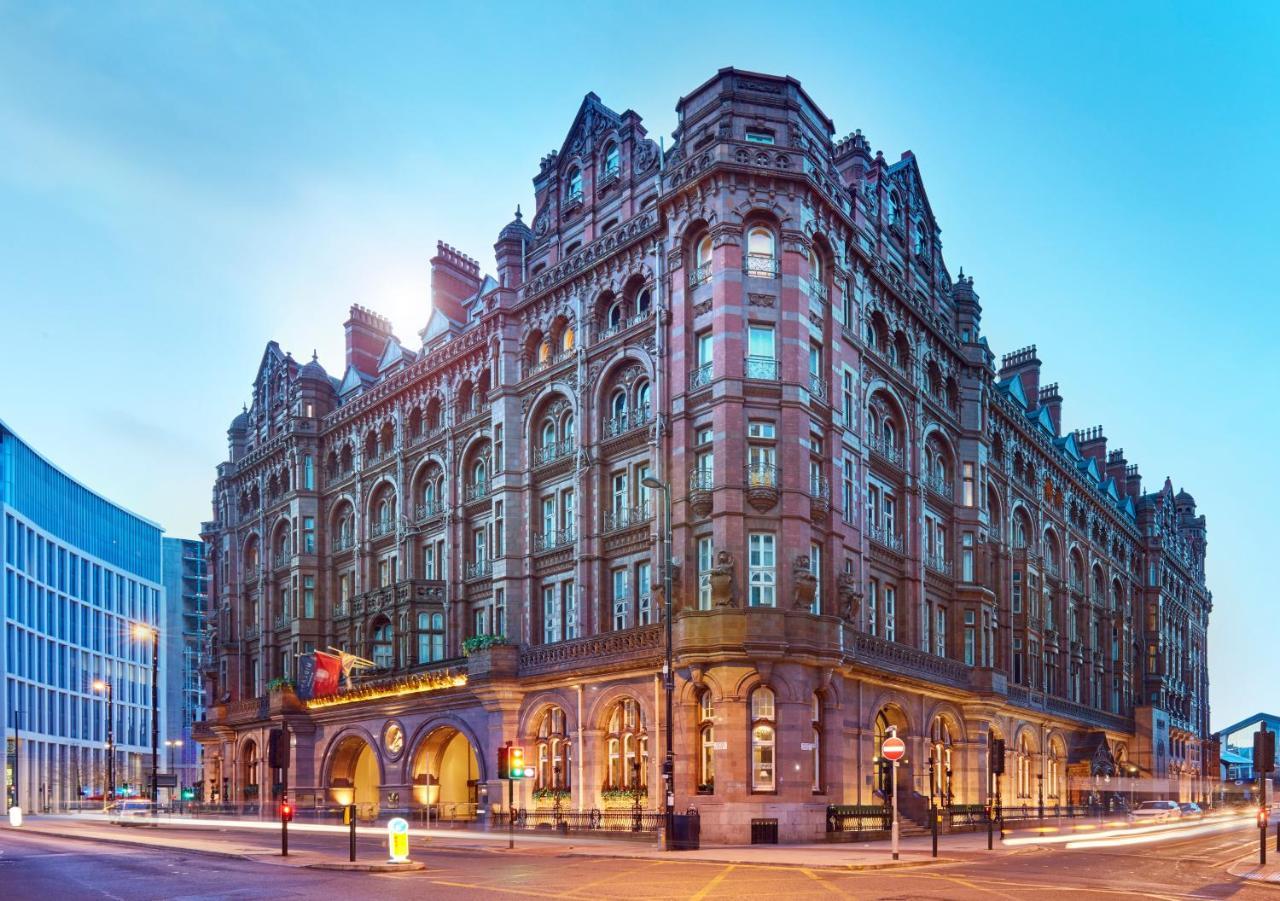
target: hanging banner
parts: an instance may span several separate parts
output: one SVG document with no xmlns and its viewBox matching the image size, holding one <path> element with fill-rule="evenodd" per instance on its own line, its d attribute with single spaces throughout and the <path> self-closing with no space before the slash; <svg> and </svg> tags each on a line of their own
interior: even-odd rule
<svg viewBox="0 0 1280 901">
<path fill-rule="evenodd" d="M 316 665 L 314 653 L 309 653 L 298 657 L 297 686 L 297 692 L 299 699 L 304 701 L 309 700 L 313 697 L 313 682 L 316 670 Z"/>
<path fill-rule="evenodd" d="M 342 671 L 342 658 L 320 651 L 316 651 L 313 656 L 314 664 L 314 672 L 312 680 L 311 698 L 318 698 L 327 697 L 338 693 L 340 679 Z"/>
</svg>

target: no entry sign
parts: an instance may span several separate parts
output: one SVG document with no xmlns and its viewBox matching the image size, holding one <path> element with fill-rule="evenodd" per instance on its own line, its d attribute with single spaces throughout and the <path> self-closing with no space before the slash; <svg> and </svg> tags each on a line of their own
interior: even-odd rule
<svg viewBox="0 0 1280 901">
<path fill-rule="evenodd" d="M 884 739 L 882 743 L 881 752 L 882 756 L 887 760 L 891 762 L 895 762 L 901 759 L 905 755 L 906 747 L 902 739 L 895 736 L 891 736 Z"/>
</svg>

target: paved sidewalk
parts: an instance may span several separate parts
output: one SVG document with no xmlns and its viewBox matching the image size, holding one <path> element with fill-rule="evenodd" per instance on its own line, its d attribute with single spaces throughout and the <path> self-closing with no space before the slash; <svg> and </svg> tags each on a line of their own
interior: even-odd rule
<svg viewBox="0 0 1280 901">
<path fill-rule="evenodd" d="M 1248 858 L 1237 862 L 1228 867 L 1228 874 L 1251 881 L 1273 884 L 1280 884 L 1280 863 L 1270 862 L 1264 866 L 1257 862 L 1257 853 L 1256 851 Z M 1276 857 L 1280 857 L 1279 851 Z"/>
</svg>

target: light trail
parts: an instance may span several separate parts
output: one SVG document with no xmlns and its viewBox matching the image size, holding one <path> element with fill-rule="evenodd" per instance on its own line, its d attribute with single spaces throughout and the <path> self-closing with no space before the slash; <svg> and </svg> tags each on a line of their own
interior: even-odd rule
<svg viewBox="0 0 1280 901">
<path fill-rule="evenodd" d="M 1190 823 L 1178 822 L 1147 826 L 1080 824 L 1070 827 L 1072 831 L 1061 834 L 1044 834 L 1003 837 L 1001 842 L 1007 846 L 1061 844 L 1068 848 L 1097 848 L 1115 845 L 1148 843 L 1203 835 L 1235 829 L 1253 820 L 1252 815 L 1224 814 Z"/>
</svg>

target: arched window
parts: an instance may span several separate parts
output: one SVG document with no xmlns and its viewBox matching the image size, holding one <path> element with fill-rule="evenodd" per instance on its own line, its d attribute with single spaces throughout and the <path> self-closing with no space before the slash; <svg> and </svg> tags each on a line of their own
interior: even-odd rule
<svg viewBox="0 0 1280 901">
<path fill-rule="evenodd" d="M 930 755 L 931 787 L 938 804 L 942 806 L 950 806 L 952 795 L 952 749 L 953 739 L 949 725 L 945 717 L 937 716 L 933 722 L 930 735 Z"/>
<path fill-rule="evenodd" d="M 712 261 L 712 256 L 713 246 L 711 237 L 708 234 L 699 241 L 697 248 L 697 264 L 700 268 L 704 266 L 710 268 Z"/>
<path fill-rule="evenodd" d="M 393 664 L 393 628 L 391 623 L 387 618 L 382 618 L 375 624 L 372 634 L 371 658 L 376 668 L 389 669 Z"/>
<path fill-rule="evenodd" d="M 705 689 L 698 698 L 698 739 L 699 755 L 697 792 L 704 794 L 714 793 L 715 777 L 714 703 L 710 689 Z"/>
<path fill-rule="evenodd" d="M 561 433 L 562 441 L 568 446 L 574 442 L 575 436 L 575 421 L 572 413 L 567 413 L 564 418 L 561 425 Z"/>
<path fill-rule="evenodd" d="M 626 392 L 619 390 L 612 396 L 610 404 L 611 418 L 616 421 L 620 421 L 626 417 L 628 408 Z"/>
<path fill-rule="evenodd" d="M 581 169 L 574 167 L 570 169 L 567 178 L 567 187 L 565 199 L 569 202 L 578 201 L 582 199 L 583 191 L 583 183 Z"/>
<path fill-rule="evenodd" d="M 606 789 L 630 789 L 634 792 L 647 789 L 648 752 L 648 738 L 644 727 L 638 702 L 630 698 L 624 698 L 613 706 L 607 723 L 606 744 L 607 754 Z"/>
<path fill-rule="evenodd" d="M 544 421 L 541 432 L 541 447 L 545 450 L 554 446 L 556 441 L 556 431 L 555 424 L 550 418 Z"/>
<path fill-rule="evenodd" d="M 618 329 L 622 325 L 624 318 L 623 304 L 620 302 L 616 302 L 609 308 L 607 316 L 607 326 L 610 331 Z"/>
<path fill-rule="evenodd" d="M 927 252 L 928 244 L 928 239 L 925 222 L 921 220 L 916 223 L 914 230 L 914 253 L 917 255 L 923 255 Z"/>
<path fill-rule="evenodd" d="M 896 190 L 889 192 L 888 200 L 886 206 L 886 216 L 888 224 L 892 226 L 897 225 L 899 221 L 901 213 L 901 200 Z"/>
<path fill-rule="evenodd" d="M 1017 758 L 1017 767 L 1016 780 L 1018 796 L 1022 798 L 1029 799 L 1032 795 L 1032 784 L 1033 749 L 1028 735 L 1024 733 L 1019 740 Z"/>
<path fill-rule="evenodd" d="M 1056 800 L 1062 797 L 1062 769 L 1065 756 L 1057 739 L 1050 742 L 1049 751 L 1047 758 L 1047 771 L 1045 775 L 1045 797 Z"/>
<path fill-rule="evenodd" d="M 566 324 L 561 335 L 561 353 L 567 353 L 573 350 L 575 343 L 575 333 L 572 324 Z"/>
<path fill-rule="evenodd" d="M 648 315 L 651 309 L 651 294 L 647 288 L 640 291 L 636 299 L 636 316 L 643 317 Z"/>
<path fill-rule="evenodd" d="M 761 225 L 749 230 L 747 237 L 747 253 L 745 263 L 746 274 L 753 277 L 772 278 L 777 275 L 777 264 L 773 231 Z"/>
<path fill-rule="evenodd" d="M 551 358 L 551 345 L 548 340 L 544 340 L 538 345 L 537 356 L 537 360 L 540 365 L 544 365 L 549 363 Z"/>
<path fill-rule="evenodd" d="M 485 460 L 482 458 L 475 461 L 472 467 L 471 474 L 471 484 L 478 490 L 483 491 L 487 490 L 487 468 Z"/>
<path fill-rule="evenodd" d="M 641 381 L 635 391 L 635 408 L 638 416 L 646 420 L 649 416 L 651 389 L 649 381 Z"/>
<path fill-rule="evenodd" d="M 1013 544 L 1015 548 L 1020 549 L 1027 548 L 1029 544 L 1030 534 L 1030 524 L 1025 513 L 1020 509 L 1015 511 L 1013 523 Z"/>
<path fill-rule="evenodd" d="M 817 794 L 823 791 L 822 747 L 823 717 L 822 697 L 817 693 L 813 693 L 811 703 L 811 737 L 812 789 Z"/>
<path fill-rule="evenodd" d="M 567 790 L 571 787 L 571 748 L 564 709 L 554 705 L 543 714 L 538 724 L 536 746 L 537 772 L 535 788 Z"/>
<path fill-rule="evenodd" d="M 620 157 L 619 148 L 616 142 L 611 141 L 606 147 L 603 158 L 603 175 L 608 176 L 618 175 L 620 167 Z"/>
<path fill-rule="evenodd" d="M 809 276 L 812 283 L 817 284 L 821 284 L 823 277 L 823 270 L 821 257 L 815 250 L 811 249 L 809 253 Z"/>
<path fill-rule="evenodd" d="M 775 764 L 776 726 L 775 697 L 771 689 L 762 685 L 753 691 L 750 698 L 751 714 L 751 791 L 771 792 L 776 790 L 776 768 Z"/>
</svg>

